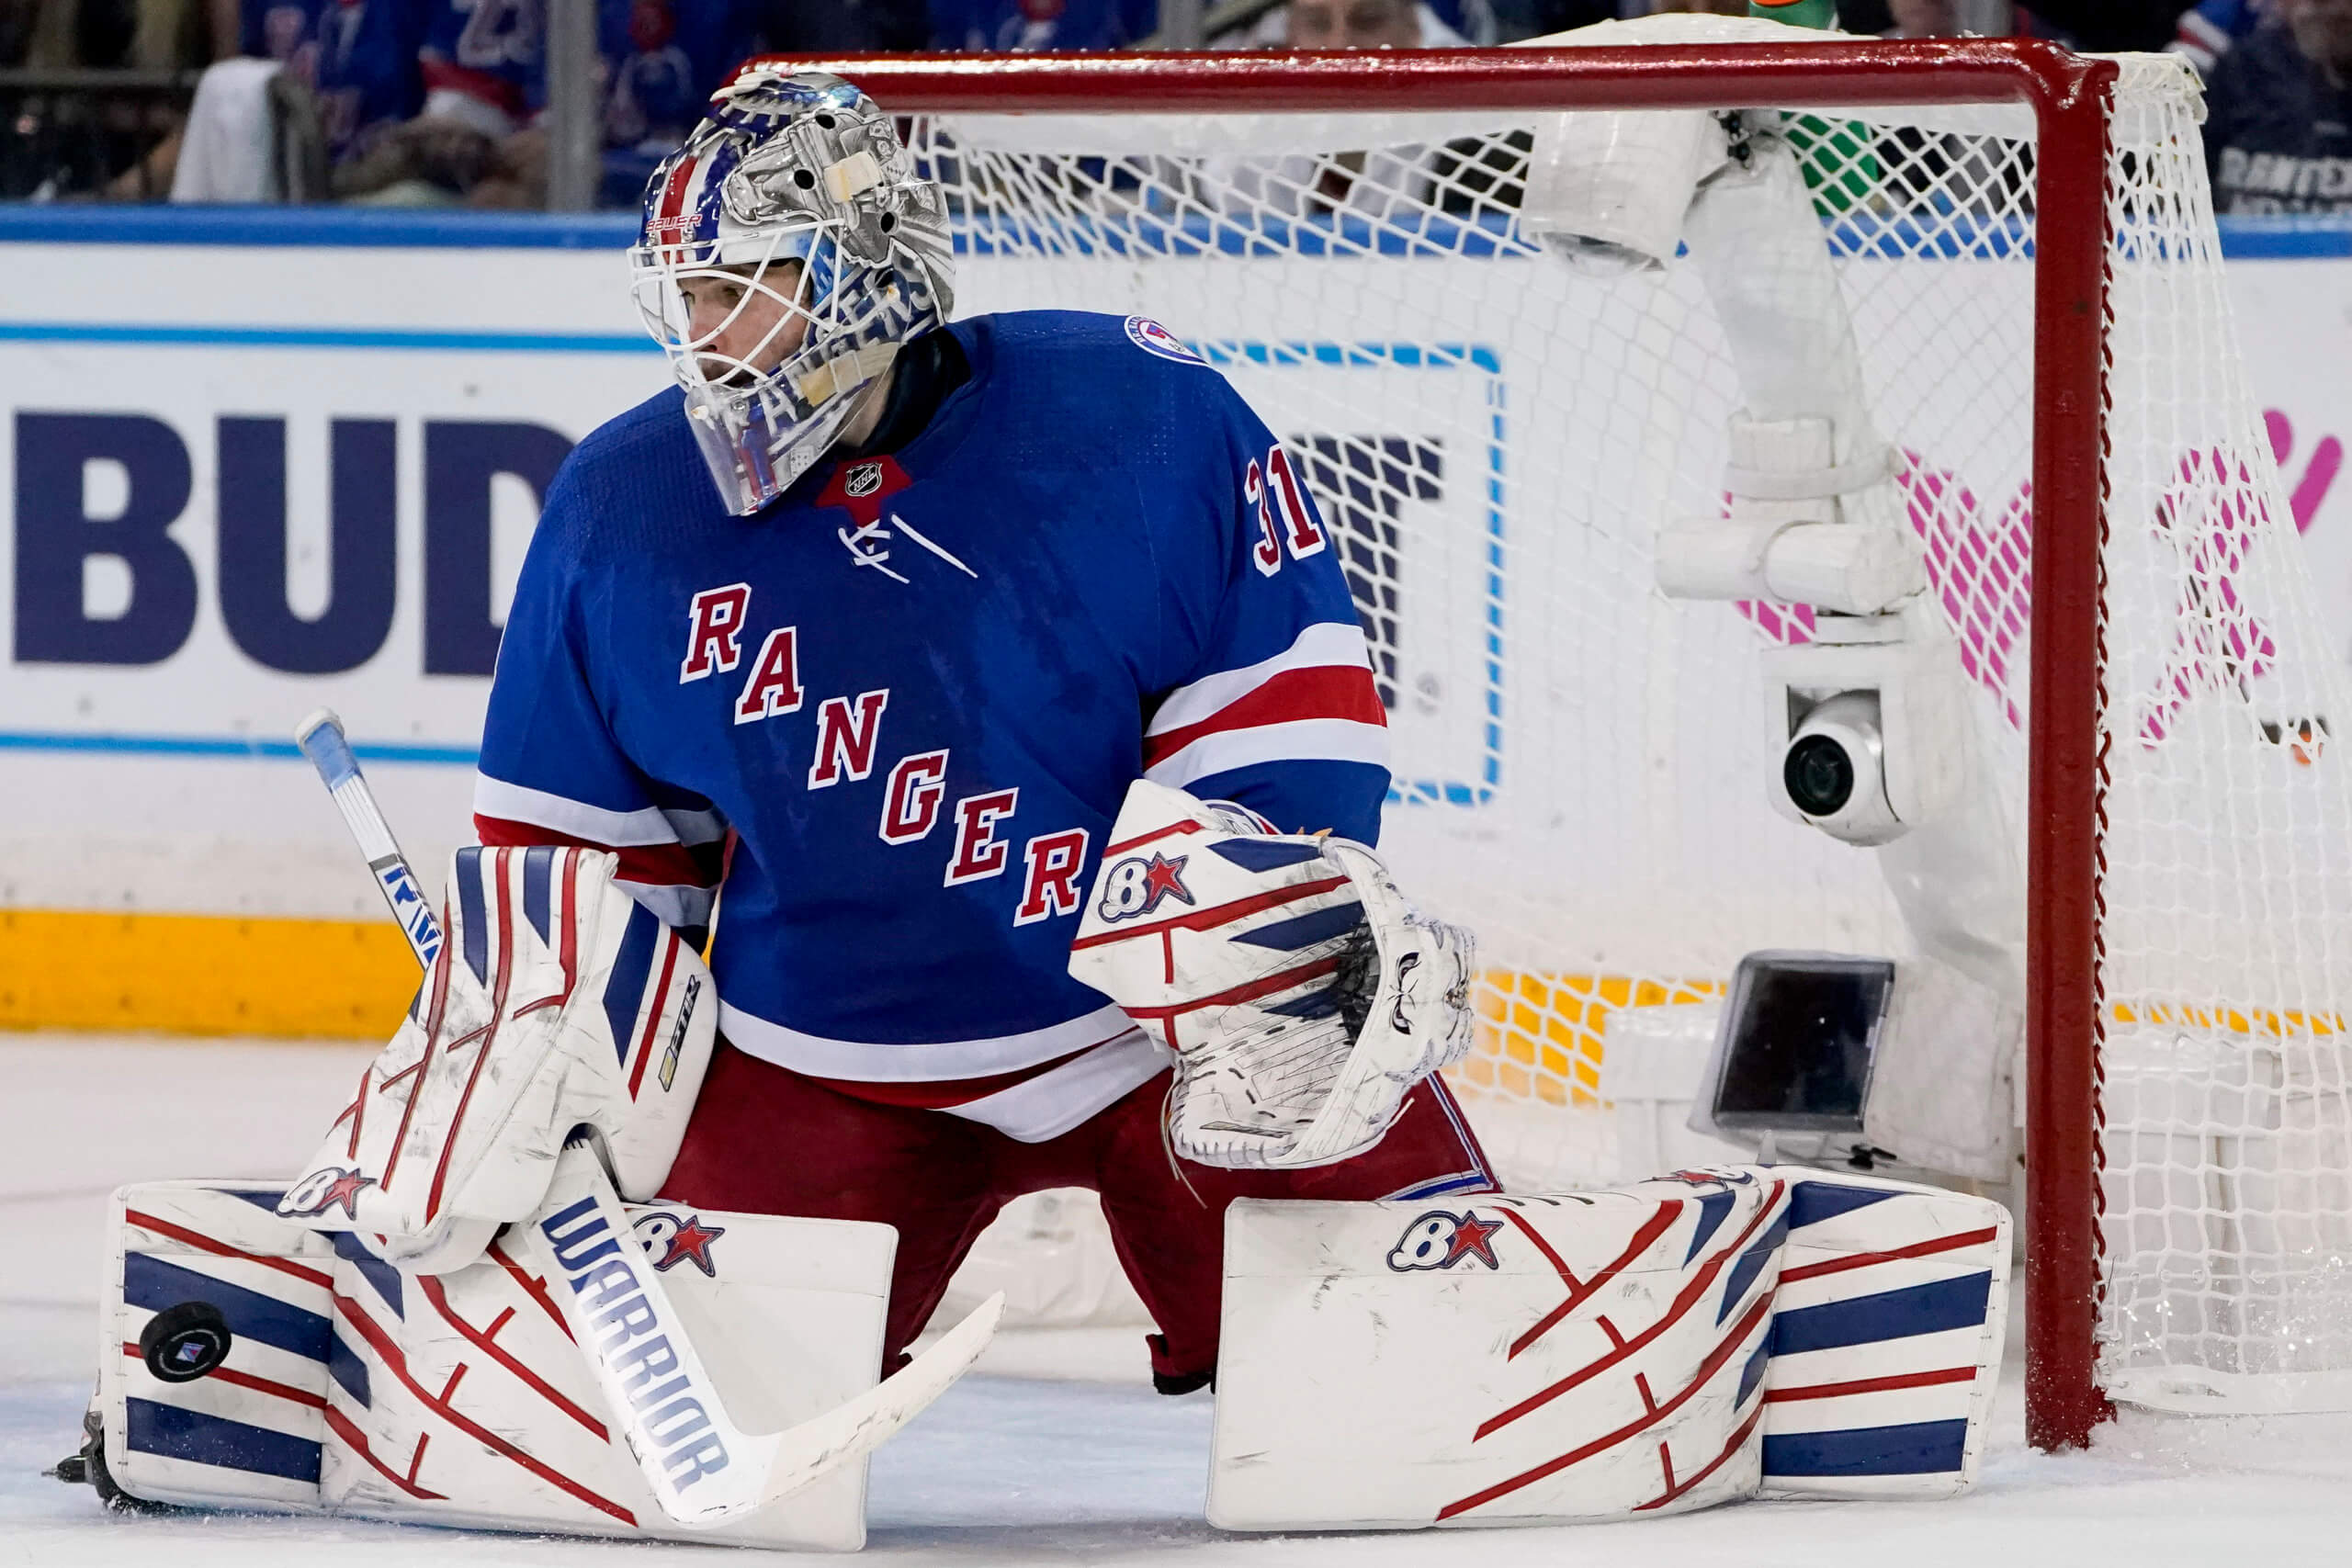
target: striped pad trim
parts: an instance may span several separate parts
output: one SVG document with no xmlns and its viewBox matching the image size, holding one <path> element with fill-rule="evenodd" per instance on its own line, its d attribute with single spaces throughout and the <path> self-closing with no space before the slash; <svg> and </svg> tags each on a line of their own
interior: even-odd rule
<svg viewBox="0 0 2352 1568">
<path fill-rule="evenodd" d="M 154 1313 L 187 1301 L 205 1301 L 220 1310 L 232 1335 L 319 1361 L 326 1361 L 332 1331 L 325 1316 L 145 1253 L 134 1252 L 124 1257 L 123 1301 Z"/>
<path fill-rule="evenodd" d="M 1997 1204 L 1963 1195 L 1859 1177 L 1796 1183 L 1766 1377 L 1762 1489 L 1767 1495 L 1827 1497 L 1950 1495 L 1973 1483 L 2000 1356 L 2007 1280 L 2008 1224 Z"/>
<path fill-rule="evenodd" d="M 1770 1477 L 1833 1477 L 1883 1475 L 1917 1475 L 1956 1472 L 1962 1466 L 1970 1422 L 1961 1418 L 1888 1427 L 1868 1427 L 1766 1437 L 1763 1443 L 1764 1472 Z"/>
<path fill-rule="evenodd" d="M 126 1442 L 134 1452 L 317 1484 L 321 1470 L 321 1443 L 266 1427 L 133 1396 L 126 1401 Z"/>
<path fill-rule="evenodd" d="M 1861 1345 L 1983 1325 L 1991 1288 L 1990 1273 L 1979 1273 L 1778 1314 L 1774 1324 L 1773 1347 L 1776 1354 L 1787 1355 Z"/>
</svg>

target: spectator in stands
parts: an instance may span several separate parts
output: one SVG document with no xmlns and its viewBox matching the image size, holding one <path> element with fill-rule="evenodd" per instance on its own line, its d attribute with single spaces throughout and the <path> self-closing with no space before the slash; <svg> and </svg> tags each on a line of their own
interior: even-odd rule
<svg viewBox="0 0 2352 1568">
<path fill-rule="evenodd" d="M 1342 213 L 1378 221 L 1424 207 L 1433 196 L 1436 168 L 1448 156 L 1442 148 L 1408 143 L 1363 151 L 1211 161 L 1211 186 L 1223 191 L 1223 205 L 1235 213 L 1285 220 Z M 1325 50 L 1464 47 L 1466 40 L 1439 18 L 1426 0 L 1295 0 L 1262 19 L 1244 46 Z"/>
<path fill-rule="evenodd" d="M 2217 211 L 2225 214 L 2352 212 L 2352 0 L 2274 0 L 2274 17 L 2222 57 L 2209 83 L 2205 143 Z"/>
<path fill-rule="evenodd" d="M 759 18 L 767 51 L 786 53 L 823 53 L 862 51 L 917 51 L 933 46 L 933 24 L 924 0 L 775 0 Z"/>
<path fill-rule="evenodd" d="M 2188 8 L 2188 0 L 2032 0 L 2030 6 L 2018 6 L 2016 32 L 2058 38 L 2077 49 L 2089 51 L 2161 51 L 2173 39 L 2178 17 Z"/>
<path fill-rule="evenodd" d="M 243 51 L 247 57 L 279 62 L 283 72 L 278 97 L 288 99 L 296 85 L 313 95 L 322 156 L 329 164 L 343 165 L 361 156 L 417 114 L 424 98 L 418 57 L 424 17 L 418 0 L 246 0 Z M 325 193 L 288 192 L 289 198 L 315 197 Z"/>
<path fill-rule="evenodd" d="M 545 0 L 424 0 L 422 37 L 416 54 L 424 96 L 420 115 L 336 171 L 338 195 L 379 204 L 449 204 L 492 208 L 537 208 L 545 204 L 547 185 Z M 696 122 L 710 94 L 741 59 L 762 48 L 755 10 L 743 0 L 599 0 L 598 28 L 605 152 L 600 197 L 604 205 L 627 206 L 636 199 L 653 164 Z"/>
<path fill-rule="evenodd" d="M 995 52 L 1112 50 L 1132 47 L 1151 35 L 1157 25 L 1157 0 L 929 0 L 929 16 L 933 47 L 944 50 Z"/>
<path fill-rule="evenodd" d="M 2179 17 L 2175 38 L 2165 48 L 2187 58 L 2201 76 L 2210 76 L 2223 55 L 2252 32 L 2271 14 L 2267 0 L 2204 0 Z"/>
<path fill-rule="evenodd" d="M 237 29 L 236 0 L 13 0 L 0 32 L 7 37 L 7 62 L 47 72 L 73 69 L 188 71 L 234 53 Z M 22 112 L 13 129 L 10 163 L 28 159 L 47 169 L 35 194 L 45 197 L 96 187 L 120 199 L 159 196 L 170 185 L 180 145 L 180 114 L 169 99 L 152 96 L 109 96 L 103 90 L 62 107 Z M 79 143 L 70 152 L 62 142 Z"/>
<path fill-rule="evenodd" d="M 216 132 L 174 194 L 185 199 L 317 199 L 328 194 L 369 205 L 538 208 L 547 197 L 545 0 L 246 0 L 244 59 L 210 72 L 199 90 L 198 120 Z M 765 47 L 757 27 L 761 0 L 598 0 L 604 204 L 632 205 L 651 168 L 698 119 L 710 93 L 742 58 Z M 272 173 L 300 164 L 298 96 L 311 105 L 321 174 L 310 184 Z"/>
<path fill-rule="evenodd" d="M 1450 16 L 1427 0 L 1295 0 L 1267 13 L 1239 35 L 1213 39 L 1215 47 L 1336 50 L 1404 48 L 1461 48 L 1492 40 L 1493 15 L 1483 0 L 1470 0 L 1467 6 L 1448 0 Z M 1487 38 L 1474 38 L 1455 25 L 1486 28 Z"/>
<path fill-rule="evenodd" d="M 1498 42 L 1513 42 L 1528 39 L 1544 37 L 1629 15 L 1646 14 L 1646 0 L 1490 0 Z"/>
<path fill-rule="evenodd" d="M 1437 19 L 1428 6 L 1410 0 L 1294 0 L 1283 10 L 1283 46 L 1294 49 L 1350 50 L 1461 46 L 1465 41 Z M 1423 41 L 1433 34 L 1445 41 L 1432 44 Z"/>
<path fill-rule="evenodd" d="M 1893 39 L 1918 39 L 1954 36 L 1962 32 L 1956 0 L 1889 0 L 1891 25 L 1882 30 L 1879 36 Z"/>
</svg>

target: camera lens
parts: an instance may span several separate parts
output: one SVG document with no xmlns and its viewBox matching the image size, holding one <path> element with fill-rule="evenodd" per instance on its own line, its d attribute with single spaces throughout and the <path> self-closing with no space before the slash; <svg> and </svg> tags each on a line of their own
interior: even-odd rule
<svg viewBox="0 0 2352 1568">
<path fill-rule="evenodd" d="M 1789 748 L 1784 760 L 1783 783 L 1789 798 L 1805 816 L 1819 818 L 1833 817 L 1848 804 L 1855 785 L 1855 769 L 1844 747 L 1829 735 L 1815 734 L 1804 736 Z"/>
</svg>

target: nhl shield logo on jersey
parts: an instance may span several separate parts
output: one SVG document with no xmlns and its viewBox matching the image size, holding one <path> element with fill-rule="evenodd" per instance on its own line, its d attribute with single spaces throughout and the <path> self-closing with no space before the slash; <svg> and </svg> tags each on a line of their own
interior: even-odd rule
<svg viewBox="0 0 2352 1568">
<path fill-rule="evenodd" d="M 884 470 L 879 461 L 857 464 L 847 471 L 843 483 L 843 493 L 850 498 L 861 499 L 874 495 L 881 487 L 884 478 Z"/>
<path fill-rule="evenodd" d="M 632 1228 L 658 1271 L 666 1271 L 683 1261 L 692 1261 L 706 1276 L 716 1277 L 716 1269 L 710 1251 L 712 1243 L 726 1234 L 726 1228 L 704 1225 L 696 1213 L 680 1214 L 666 1211 L 654 1211 L 639 1215 L 632 1223 Z"/>
<path fill-rule="evenodd" d="M 1386 1257 L 1387 1267 L 1397 1272 L 1449 1269 L 1464 1258 L 1475 1258 L 1494 1270 L 1499 1267 L 1491 1238 L 1503 1228 L 1501 1221 L 1480 1218 L 1473 1209 L 1459 1215 L 1442 1210 L 1428 1212 L 1414 1220 Z"/>
<path fill-rule="evenodd" d="M 1156 852 L 1147 856 L 1132 856 L 1113 864 L 1101 876 L 1098 913 L 1104 921 L 1122 921 L 1150 914 L 1170 897 L 1190 907 L 1196 902 L 1181 875 L 1190 856 L 1165 857 Z"/>
<path fill-rule="evenodd" d="M 1147 352 L 1175 363 L 1205 366 L 1207 361 L 1160 323 L 1144 316 L 1130 316 L 1125 320 L 1125 329 L 1131 341 Z"/>
</svg>

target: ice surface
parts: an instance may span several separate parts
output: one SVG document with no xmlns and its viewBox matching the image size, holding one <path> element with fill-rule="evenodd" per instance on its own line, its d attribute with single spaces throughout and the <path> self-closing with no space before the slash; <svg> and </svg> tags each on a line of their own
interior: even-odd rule
<svg viewBox="0 0 2352 1568">
<path fill-rule="evenodd" d="M 1092 1329 L 1003 1337 L 976 1373 L 874 1457 L 867 1560 L 891 1565 L 1133 1564 L 1265 1568 L 1566 1568 L 1586 1564 L 1671 1568 L 1819 1568 L 1826 1562 L 1897 1568 L 2288 1568 L 2352 1562 L 2352 1420 L 2196 1422 L 2129 1414 L 2086 1454 L 2043 1457 L 2024 1447 L 2014 1367 L 1981 1486 L 1960 1503 L 1900 1505 L 1753 1504 L 1665 1519 L 1575 1529 L 1238 1538 L 1212 1530 L 1201 1520 L 1213 1406 L 1206 1393 L 1172 1401 L 1151 1394 L 1136 1330 Z M 93 1366 L 100 1203 L 119 1181 L 162 1176 L 265 1175 L 295 1168 L 368 1055 L 347 1048 L 17 1035 L 0 1045 L 0 1210 L 11 1237 L 0 1272 L 0 1567 L 96 1564 L 131 1568 L 342 1568 L 345 1565 L 725 1563 L 724 1549 L 553 1540 L 248 1516 L 115 1517 L 39 1472 L 73 1446 Z"/>
</svg>

